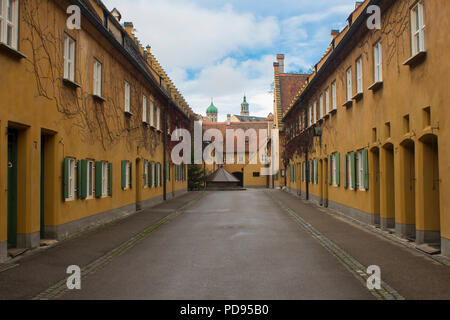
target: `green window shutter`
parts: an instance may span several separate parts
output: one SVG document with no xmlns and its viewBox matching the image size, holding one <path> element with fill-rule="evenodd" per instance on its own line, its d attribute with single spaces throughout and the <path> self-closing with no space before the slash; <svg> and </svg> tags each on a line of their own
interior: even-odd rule
<svg viewBox="0 0 450 320">
<path fill-rule="evenodd" d="M 344 168 L 344 188 L 348 188 L 348 173 L 347 169 L 348 163 L 348 157 L 347 153 L 344 157 L 344 161 L 345 161 L 343 168 Z"/>
<path fill-rule="evenodd" d="M 332 185 L 332 179 L 333 181 L 332 176 L 332 155 L 329 155 L 328 158 L 328 184 L 331 185 Z"/>
<path fill-rule="evenodd" d="M 64 179 L 63 183 L 64 183 L 63 187 L 64 195 L 64 199 L 68 199 L 69 197 L 69 163 L 71 159 L 69 158 L 65 158 L 64 161 Z"/>
<path fill-rule="evenodd" d="M 78 186 L 79 198 L 82 199 L 86 199 L 87 197 L 87 160 L 80 160 L 78 163 Z"/>
<path fill-rule="evenodd" d="M 162 164 L 159 164 L 159 180 L 160 186 L 163 186 L 163 178 L 162 174 L 163 172 L 163 168 Z"/>
<path fill-rule="evenodd" d="M 356 152 L 352 152 L 351 155 L 351 174 L 352 178 L 351 185 L 353 189 L 356 189 L 356 156 Z"/>
<path fill-rule="evenodd" d="M 297 164 L 294 164 L 294 181 L 297 182 Z"/>
<path fill-rule="evenodd" d="M 158 163 L 155 163 L 154 171 L 155 169 L 154 176 L 154 183 L 155 181 L 154 185 L 156 188 L 159 184 L 158 179 Z"/>
<path fill-rule="evenodd" d="M 318 159 L 316 159 L 314 160 L 315 176 L 315 182 L 317 185 L 318 181 Z"/>
<path fill-rule="evenodd" d="M 338 151 L 335 155 L 336 167 L 336 182 L 337 186 L 340 186 L 340 154 Z"/>
<path fill-rule="evenodd" d="M 95 163 L 95 196 L 96 198 L 100 198 L 102 195 L 102 168 L 103 162 L 99 161 Z"/>
<path fill-rule="evenodd" d="M 109 163 L 108 168 L 108 196 L 112 196 L 113 176 L 113 164 L 111 163 Z"/>
<path fill-rule="evenodd" d="M 363 159 L 363 173 L 364 183 L 364 187 L 367 191 L 369 188 L 369 171 L 368 154 L 368 150 L 366 149 L 362 151 Z"/>
<path fill-rule="evenodd" d="M 121 185 L 122 189 L 126 189 L 126 173 L 127 161 L 125 160 L 124 159 L 121 163 Z"/>
</svg>

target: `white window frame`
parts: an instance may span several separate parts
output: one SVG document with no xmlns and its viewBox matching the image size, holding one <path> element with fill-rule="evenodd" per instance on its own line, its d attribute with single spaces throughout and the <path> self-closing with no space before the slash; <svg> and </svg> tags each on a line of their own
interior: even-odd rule
<svg viewBox="0 0 450 320">
<path fill-rule="evenodd" d="M 94 59 L 94 85 L 93 92 L 95 96 L 101 97 L 102 95 L 102 64 L 96 59 Z"/>
<path fill-rule="evenodd" d="M 347 101 L 353 100 L 352 99 L 352 69 L 353 68 L 349 67 L 346 72 L 346 93 Z"/>
<path fill-rule="evenodd" d="M 155 127 L 154 118 L 154 103 L 151 99 L 150 101 L 150 126 Z"/>
<path fill-rule="evenodd" d="M 332 184 L 333 186 L 337 186 L 337 170 L 336 163 L 337 165 L 336 158 L 337 154 L 335 153 L 333 153 L 331 158 L 332 164 Z"/>
<path fill-rule="evenodd" d="M 86 199 L 93 199 L 94 197 L 94 192 L 95 184 L 94 186 L 95 172 L 95 164 L 93 160 L 87 160 L 86 168 L 87 166 L 86 175 L 86 179 L 87 195 Z"/>
<path fill-rule="evenodd" d="M 352 174 L 351 157 L 351 153 L 349 153 L 347 159 L 347 166 L 348 178 L 348 182 L 349 190 L 354 190 L 354 188 L 352 186 L 353 181 L 352 178 L 353 178 Z"/>
<path fill-rule="evenodd" d="M 131 84 L 130 86 L 129 82 L 125 81 L 124 84 L 124 111 L 128 113 L 131 113 Z"/>
<path fill-rule="evenodd" d="M 358 172 L 358 187 L 360 191 L 365 191 L 364 184 L 364 179 L 363 160 L 363 151 L 361 150 L 359 150 L 357 154 Z"/>
<path fill-rule="evenodd" d="M 148 175 L 148 166 L 149 162 L 146 160 L 144 160 L 144 188 L 148 187 L 149 186 Z"/>
<path fill-rule="evenodd" d="M 320 108 L 319 113 L 319 114 L 321 120 L 324 116 L 324 108 L 323 110 L 324 105 L 323 94 L 320 95 L 319 108 Z"/>
<path fill-rule="evenodd" d="M 161 123 L 160 118 L 160 109 L 158 106 L 156 109 L 156 126 L 157 130 L 161 131 L 161 126 L 160 128 Z"/>
<path fill-rule="evenodd" d="M 75 171 L 75 166 L 76 166 L 74 157 L 68 160 L 68 197 L 64 200 L 68 201 L 72 201 L 75 200 L 75 176 L 76 178 Z"/>
<path fill-rule="evenodd" d="M 102 171 L 102 193 L 102 197 L 107 197 L 108 195 L 109 178 L 108 171 L 108 162 L 104 161 L 103 160 L 101 169 Z"/>
<path fill-rule="evenodd" d="M 326 88 L 325 93 L 325 114 L 328 114 L 330 111 L 330 103 L 329 88 Z"/>
<path fill-rule="evenodd" d="M 16 50 L 18 49 L 18 41 L 19 19 L 19 0 L 2 0 L 0 3 L 0 42 L 5 44 L 10 47 Z M 8 17 L 8 8 L 7 6 L 8 2 L 11 6 L 11 15 L 12 16 Z M 11 32 L 8 40 L 8 30 L 11 30 Z"/>
<path fill-rule="evenodd" d="M 332 110 L 336 110 L 337 108 L 337 95 L 336 80 L 332 82 L 331 86 L 332 104 Z"/>
<path fill-rule="evenodd" d="M 76 55 L 75 57 L 76 51 L 76 41 L 72 38 L 69 35 L 65 34 L 64 45 L 64 78 L 73 82 L 75 81 L 75 75 Z"/>
<path fill-rule="evenodd" d="M 382 74 L 382 44 L 380 39 L 374 46 L 373 51 L 374 49 L 374 79 L 375 83 L 377 82 L 381 82 L 383 81 Z"/>
<path fill-rule="evenodd" d="M 309 128 L 312 124 L 312 106 L 309 106 L 309 110 L 307 111 L 309 111 L 308 122 L 308 126 Z"/>
<path fill-rule="evenodd" d="M 362 63 L 362 59 L 361 57 L 357 59 L 356 64 L 356 89 L 357 93 L 363 93 L 363 76 Z"/>
<path fill-rule="evenodd" d="M 143 102 L 142 119 L 143 123 L 148 123 L 148 115 L 147 102 L 147 98 L 144 94 L 143 97 Z"/>
<path fill-rule="evenodd" d="M 422 0 L 417 3 L 411 10 L 411 52 L 413 56 L 421 52 L 425 51 L 425 28 L 424 5 L 424 1 Z"/>
</svg>

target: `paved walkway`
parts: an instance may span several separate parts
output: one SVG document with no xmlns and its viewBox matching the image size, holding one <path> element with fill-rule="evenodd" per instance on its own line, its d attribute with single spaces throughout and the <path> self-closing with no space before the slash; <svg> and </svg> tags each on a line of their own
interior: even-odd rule
<svg viewBox="0 0 450 320">
<path fill-rule="evenodd" d="M 0 273 L 0 299 L 274 299 L 349 299 L 402 298 L 417 299 L 450 298 L 450 269 L 409 248 L 403 247 L 375 234 L 322 211 L 318 208 L 282 191 L 266 190 L 246 190 L 248 191 L 192 193 L 85 234 L 18 261 L 19 266 Z M 370 265 L 380 265 L 383 288 L 379 292 L 369 291 L 365 285 L 365 268 Z M 65 282 L 65 270 L 70 264 L 82 267 L 82 290 L 68 292 Z"/>
</svg>

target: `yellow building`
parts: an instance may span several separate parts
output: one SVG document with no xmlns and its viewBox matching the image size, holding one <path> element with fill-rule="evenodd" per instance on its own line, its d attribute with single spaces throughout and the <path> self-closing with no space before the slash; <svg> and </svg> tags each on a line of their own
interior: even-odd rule
<svg viewBox="0 0 450 320">
<path fill-rule="evenodd" d="M 219 167 L 223 167 L 230 173 L 240 180 L 240 186 L 253 188 L 264 187 L 270 187 L 273 183 L 273 177 L 268 175 L 261 175 L 261 168 L 268 168 L 267 164 L 263 163 L 259 157 L 259 150 L 267 151 L 267 157 L 271 156 L 271 131 L 273 124 L 273 117 L 270 113 L 267 118 L 249 116 L 249 106 L 245 96 L 241 106 L 241 114 L 232 116 L 229 114 L 226 122 L 215 122 L 207 121 L 202 123 L 202 128 L 203 132 L 211 129 L 220 132 L 223 141 L 223 158 L 215 160 L 212 164 L 204 164 L 205 168 L 206 174 L 209 175 L 216 171 Z M 239 139 L 235 137 L 234 148 L 231 153 L 227 153 L 227 130 L 231 130 L 233 133 L 242 132 L 245 145 L 243 150 L 240 151 L 238 145 Z M 217 119 L 218 110 L 213 103 L 207 109 L 207 119 Z M 268 141 L 260 141 L 259 136 L 259 130 L 266 130 L 268 137 Z M 250 146 L 252 137 L 255 139 L 255 144 L 257 153 L 253 154 Z M 214 152 L 213 157 L 218 157 Z M 255 136 L 251 136 L 254 131 Z"/>
<path fill-rule="evenodd" d="M 286 128 L 285 157 L 289 160 L 288 186 L 291 191 L 308 197 L 324 206 L 337 209 L 351 217 L 395 231 L 400 236 L 415 240 L 417 244 L 440 244 L 442 253 L 450 256 L 450 189 L 450 152 L 447 146 L 450 133 L 446 123 L 450 118 L 447 102 L 450 98 L 447 80 L 450 73 L 450 59 L 445 58 L 449 53 L 450 46 L 449 27 L 450 6 L 442 1 L 424 0 L 406 0 L 402 1 L 366 0 L 350 14 L 347 26 L 339 33 L 332 33 L 333 39 L 323 58 L 316 64 L 315 71 L 293 101 L 283 118 Z M 377 4 L 381 9 L 381 29 L 368 29 L 366 7 Z"/>
<path fill-rule="evenodd" d="M 0 35 L 0 107 L 0 169 L 0 188 L 7 191 L 0 193 L 0 260 L 6 260 L 8 249 L 38 247 L 42 238 L 62 239 L 88 226 L 113 220 L 187 191 L 187 171 L 184 165 L 176 166 L 170 163 L 170 133 L 176 128 L 191 129 L 194 114 L 150 51 L 150 47 L 143 48 L 133 34 L 133 23 L 121 24 L 118 10 L 111 12 L 98 0 L 12 0 L 0 2 L 5 6 L 1 12 L 12 12 L 10 16 L 0 16 L 1 30 L 9 30 Z M 73 29 L 67 21 L 72 15 L 67 13 L 69 6 L 75 4 L 81 10 L 81 29 Z"/>
</svg>

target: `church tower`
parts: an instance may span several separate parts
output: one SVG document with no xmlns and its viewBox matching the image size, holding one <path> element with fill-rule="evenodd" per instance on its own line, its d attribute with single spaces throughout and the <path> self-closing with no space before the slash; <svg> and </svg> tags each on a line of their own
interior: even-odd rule
<svg viewBox="0 0 450 320">
<path fill-rule="evenodd" d="M 217 122 L 218 120 L 218 110 L 216 106 L 215 107 L 211 98 L 211 105 L 207 108 L 206 113 L 207 117 L 212 121 L 210 122 Z"/>
<path fill-rule="evenodd" d="M 241 111 L 240 115 L 243 116 L 249 116 L 249 105 L 246 100 L 246 96 L 244 96 L 244 99 L 241 105 Z"/>
</svg>

